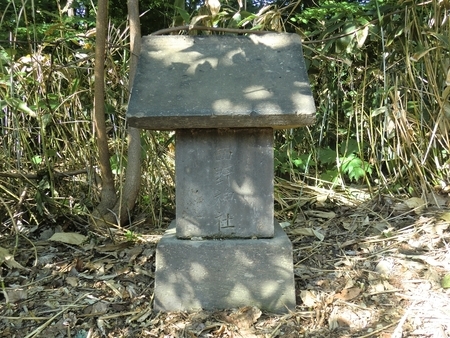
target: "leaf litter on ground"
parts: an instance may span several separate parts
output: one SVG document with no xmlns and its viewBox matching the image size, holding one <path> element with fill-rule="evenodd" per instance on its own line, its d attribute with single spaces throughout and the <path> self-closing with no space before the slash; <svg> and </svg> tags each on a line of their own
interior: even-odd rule
<svg viewBox="0 0 450 338">
<path fill-rule="evenodd" d="M 379 197 L 361 201 L 346 194 L 328 193 L 321 189 L 283 182 L 277 185 L 278 216 L 293 244 L 294 267 L 297 298 L 296 310 L 284 315 L 274 315 L 251 306 L 217 311 L 158 313 L 152 311 L 155 253 L 156 245 L 163 231 L 140 223 L 138 228 L 131 224 L 130 228 L 137 236 L 135 242 L 119 236 L 114 244 L 87 233 L 67 232 L 48 233 L 44 240 L 37 234 L 30 233 L 26 240 L 20 234 L 17 247 L 13 246 L 16 234 L 2 234 L 0 238 L 0 259 L 2 271 L 0 301 L 0 337 L 168 337 L 406 337 L 450 337 L 450 245 L 450 209 L 444 205 L 429 205 L 427 209 L 423 200 L 393 201 L 391 197 Z M 298 201 L 291 196 L 301 188 L 301 208 L 296 208 Z"/>
</svg>

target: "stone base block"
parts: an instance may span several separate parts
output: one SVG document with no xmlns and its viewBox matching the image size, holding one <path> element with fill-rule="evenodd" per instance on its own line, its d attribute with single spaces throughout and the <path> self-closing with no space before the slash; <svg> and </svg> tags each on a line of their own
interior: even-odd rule
<svg viewBox="0 0 450 338">
<path fill-rule="evenodd" d="M 292 245 L 289 239 L 276 221 L 274 238 L 266 239 L 189 240 L 177 239 L 174 221 L 169 228 L 157 246 L 156 257 L 155 292 L 154 311 L 192 311 L 200 309 L 208 310 L 237 308 L 244 306 L 256 306 L 262 310 L 274 313 L 284 313 L 295 309 L 295 292 L 293 268 Z"/>
</svg>

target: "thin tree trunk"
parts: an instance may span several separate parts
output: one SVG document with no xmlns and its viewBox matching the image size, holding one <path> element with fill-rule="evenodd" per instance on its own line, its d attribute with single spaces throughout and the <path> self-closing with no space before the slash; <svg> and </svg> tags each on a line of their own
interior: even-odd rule
<svg viewBox="0 0 450 338">
<path fill-rule="evenodd" d="M 105 94 L 104 77 L 105 55 L 105 50 L 107 30 L 107 10 L 108 0 L 99 0 L 98 5 L 96 23 L 95 67 L 94 70 L 95 79 L 94 92 L 94 125 L 96 136 L 97 145 L 99 153 L 99 163 L 101 172 L 102 182 L 101 198 L 100 205 L 96 208 L 99 215 L 103 214 L 105 210 L 113 207 L 117 199 L 115 191 L 114 181 L 110 163 L 110 159 L 106 129 L 105 116 Z"/>
<path fill-rule="evenodd" d="M 141 151 L 140 130 L 135 128 L 128 127 L 128 158 L 126 171 L 125 182 L 122 194 L 123 202 L 116 204 L 115 209 L 119 211 L 120 224 L 124 224 L 128 218 L 128 213 L 134 208 L 135 202 L 139 192 L 141 180 Z M 141 47 L 141 34 L 139 14 L 139 7 L 138 0 L 127 0 L 130 31 L 130 48 L 131 52 L 130 59 L 129 82 L 129 87 L 130 93 L 132 88 L 136 71 L 138 58 Z"/>
<path fill-rule="evenodd" d="M 125 181 L 120 198 L 111 205 L 108 204 L 108 208 L 103 208 L 103 195 L 102 201 L 97 209 L 98 213 L 96 223 L 97 227 L 108 227 L 112 224 L 123 225 L 129 218 L 129 213 L 134 207 L 139 191 L 141 179 L 141 150 L 140 133 L 139 129 L 128 127 L 128 153 L 127 166 L 125 174 Z M 132 87 L 139 53 L 141 45 L 141 34 L 139 18 L 139 11 L 138 0 L 128 0 L 128 5 L 130 32 L 130 45 L 131 53 L 130 57 L 129 86 L 130 92 Z M 108 157 L 108 166 L 109 164 L 109 155 Z"/>
</svg>

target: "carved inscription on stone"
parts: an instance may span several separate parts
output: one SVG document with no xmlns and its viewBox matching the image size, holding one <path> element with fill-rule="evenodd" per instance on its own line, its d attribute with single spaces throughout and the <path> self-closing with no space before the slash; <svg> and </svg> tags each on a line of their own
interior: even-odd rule
<svg viewBox="0 0 450 338">
<path fill-rule="evenodd" d="M 219 233 L 225 232 L 226 233 L 233 233 L 234 227 L 233 217 L 229 210 L 228 204 L 234 200 L 235 200 L 235 193 L 230 188 L 230 176 L 233 176 L 233 166 L 232 162 L 233 150 L 229 147 L 217 149 L 214 160 L 214 179 L 215 185 L 214 189 L 215 191 L 213 203 L 216 214 L 215 218 L 217 221 L 217 229 Z"/>
<path fill-rule="evenodd" d="M 260 129 L 212 129 L 176 130 L 176 213 L 177 235 L 180 238 L 200 237 L 205 238 L 236 238 L 273 237 L 273 130 L 268 128 Z"/>
</svg>

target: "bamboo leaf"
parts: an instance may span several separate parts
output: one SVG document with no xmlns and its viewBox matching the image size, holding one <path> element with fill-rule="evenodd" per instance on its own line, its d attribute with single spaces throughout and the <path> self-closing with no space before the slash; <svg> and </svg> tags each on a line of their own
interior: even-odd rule
<svg viewBox="0 0 450 338">
<path fill-rule="evenodd" d="M 24 102 L 15 98 L 9 97 L 11 98 L 5 98 L 6 103 L 15 109 L 23 112 L 27 114 L 32 117 L 36 117 L 37 116 L 35 112 L 27 106 L 28 105 Z"/>
<path fill-rule="evenodd" d="M 431 47 L 433 48 L 425 49 L 421 50 L 413 54 L 410 58 L 410 60 L 416 62 L 418 61 L 427 54 L 431 51 L 437 48 L 438 47 Z"/>
<path fill-rule="evenodd" d="M 175 7 L 176 9 L 183 20 L 184 22 L 189 23 L 190 21 L 190 16 L 188 12 L 184 9 L 180 7 L 176 6 Z"/>
<path fill-rule="evenodd" d="M 194 16 L 191 21 L 190 24 L 191 26 L 195 26 L 198 22 L 203 20 L 204 19 L 211 19 L 211 16 L 209 15 L 197 15 L 199 16 Z"/>
<path fill-rule="evenodd" d="M 358 48 L 362 48 L 368 36 L 369 31 L 369 27 L 367 26 L 360 30 L 356 33 L 357 45 Z"/>
</svg>

